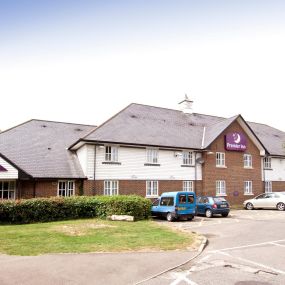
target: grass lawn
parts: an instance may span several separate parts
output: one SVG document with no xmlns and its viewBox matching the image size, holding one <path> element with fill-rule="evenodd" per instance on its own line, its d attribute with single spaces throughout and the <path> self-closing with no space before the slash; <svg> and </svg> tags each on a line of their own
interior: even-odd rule
<svg viewBox="0 0 285 285">
<path fill-rule="evenodd" d="M 148 250 L 165 250 L 184 249 L 192 245 L 195 239 L 194 235 L 179 232 L 175 232 L 170 229 L 157 225 L 154 221 L 120 222 L 106 221 L 95 219 L 86 219 L 82 220 L 77 220 L 56 222 L 20 225 L 0 225 L 0 253 L 15 255 L 35 255 L 51 253 L 72 253 L 95 252 L 141 251 Z"/>
</svg>

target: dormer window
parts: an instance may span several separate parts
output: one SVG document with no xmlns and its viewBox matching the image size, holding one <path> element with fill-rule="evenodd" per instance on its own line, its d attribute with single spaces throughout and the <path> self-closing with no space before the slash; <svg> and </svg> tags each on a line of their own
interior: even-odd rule
<svg viewBox="0 0 285 285">
<path fill-rule="evenodd" d="M 105 161 L 110 162 L 118 162 L 118 147 L 116 146 L 105 146 Z"/>
</svg>

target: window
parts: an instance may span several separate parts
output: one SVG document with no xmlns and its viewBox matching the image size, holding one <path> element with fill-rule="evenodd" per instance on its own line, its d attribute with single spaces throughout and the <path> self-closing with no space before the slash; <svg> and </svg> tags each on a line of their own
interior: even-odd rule
<svg viewBox="0 0 285 285">
<path fill-rule="evenodd" d="M 107 180 L 109 181 L 104 181 L 104 195 L 109 196 L 119 195 L 118 194 L 118 181 L 114 180 Z"/>
<path fill-rule="evenodd" d="M 117 162 L 118 160 L 118 147 L 114 146 L 105 146 L 105 161 L 113 162 Z"/>
<path fill-rule="evenodd" d="M 148 148 L 150 149 L 146 149 L 146 157 L 147 163 L 153 164 L 157 164 L 158 162 L 158 149 L 154 149 Z"/>
<path fill-rule="evenodd" d="M 272 181 L 265 181 L 265 193 L 271 193 L 272 191 Z"/>
<path fill-rule="evenodd" d="M 187 191 L 190 192 L 188 191 L 192 192 L 193 190 L 193 181 L 183 181 L 183 191 Z"/>
<path fill-rule="evenodd" d="M 147 181 L 146 184 L 146 195 L 147 197 L 151 197 L 155 196 L 154 197 L 158 196 L 158 181 Z"/>
<path fill-rule="evenodd" d="M 244 181 L 244 195 L 250 195 L 254 194 L 252 192 L 252 181 Z"/>
<path fill-rule="evenodd" d="M 185 152 L 187 151 L 183 152 L 183 165 L 194 165 L 193 156 L 193 152 Z"/>
<path fill-rule="evenodd" d="M 244 154 L 244 168 L 252 168 L 252 155 L 248 154 Z"/>
<path fill-rule="evenodd" d="M 216 181 L 216 195 L 218 196 L 222 196 L 226 195 L 226 184 L 224 180 L 220 180 Z"/>
<path fill-rule="evenodd" d="M 216 155 L 216 166 L 219 167 L 225 167 L 225 153 L 217 152 Z"/>
<path fill-rule="evenodd" d="M 162 197 L 160 203 L 161 206 L 173 206 L 174 204 L 174 198 L 172 197 Z"/>
<path fill-rule="evenodd" d="M 264 160 L 264 169 L 271 169 L 271 158 L 269 157 L 265 157 Z"/>
<path fill-rule="evenodd" d="M 75 185 L 74 181 L 59 181 L 58 184 L 58 196 L 66 197 L 71 196 L 73 196 L 75 191 L 74 187 Z"/>
<path fill-rule="evenodd" d="M 15 199 L 15 194 L 16 188 L 15 181 L 0 181 L 0 199 Z"/>
</svg>

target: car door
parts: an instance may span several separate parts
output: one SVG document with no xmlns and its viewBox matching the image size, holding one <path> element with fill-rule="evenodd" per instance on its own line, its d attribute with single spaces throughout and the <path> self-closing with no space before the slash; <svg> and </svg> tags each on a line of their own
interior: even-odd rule
<svg viewBox="0 0 285 285">
<path fill-rule="evenodd" d="M 252 200 L 253 206 L 256 208 L 262 208 L 266 207 L 266 198 L 267 200 L 266 195 L 268 194 L 264 193 L 266 194 L 262 194 L 258 196 Z"/>
<path fill-rule="evenodd" d="M 160 199 L 158 199 L 154 201 L 152 205 L 151 212 L 151 213 L 153 216 L 157 216 L 158 215 L 158 211 Z"/>
<path fill-rule="evenodd" d="M 203 203 L 204 197 L 198 197 L 197 202 L 197 214 L 204 214 L 204 205 Z"/>
</svg>

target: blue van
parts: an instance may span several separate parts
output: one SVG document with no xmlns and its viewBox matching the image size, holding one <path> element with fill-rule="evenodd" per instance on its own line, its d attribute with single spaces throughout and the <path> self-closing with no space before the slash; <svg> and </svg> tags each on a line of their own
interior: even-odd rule
<svg viewBox="0 0 285 285">
<path fill-rule="evenodd" d="M 186 192 L 166 192 L 161 195 L 158 199 L 153 202 L 151 210 L 152 215 L 158 217 L 164 217 L 170 222 L 180 218 L 191 220 L 194 218 L 196 209 L 196 196 L 194 192 Z"/>
</svg>

